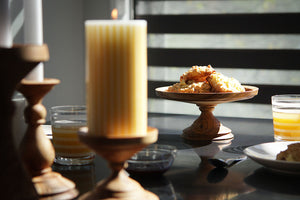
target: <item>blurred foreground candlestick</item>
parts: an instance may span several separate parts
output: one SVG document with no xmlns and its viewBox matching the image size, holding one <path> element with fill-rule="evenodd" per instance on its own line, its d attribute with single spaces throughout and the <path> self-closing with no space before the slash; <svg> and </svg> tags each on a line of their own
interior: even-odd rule
<svg viewBox="0 0 300 200">
<path fill-rule="evenodd" d="M 0 182 L 1 199 L 42 199 L 41 196 L 47 196 L 47 199 L 55 199 L 50 197 L 60 197 L 59 199 L 68 199 L 66 198 L 61 198 L 62 195 L 66 195 L 75 197 L 79 193 L 75 188 L 75 184 L 67 180 L 63 183 L 67 182 L 69 187 L 61 187 L 61 181 L 66 179 L 59 174 L 52 172 L 50 166 L 54 158 L 54 153 L 51 149 L 51 143 L 42 131 L 40 124 L 45 123 L 45 109 L 41 104 L 41 99 L 49 90 L 49 85 L 51 88 L 54 84 L 44 81 L 43 83 L 32 81 L 30 83 L 22 81 L 20 87 L 20 82 L 37 64 L 49 60 L 48 45 L 43 45 L 15 45 L 11 48 L 0 48 L 0 56 L 2 77 L 0 80 L 0 85 L 2 93 L 2 97 L 0 101 L 1 108 L 0 123 L 2 130 L 2 134 L 0 134 L 0 152 L 2 152 L 1 162 L 6 164 L 0 165 L 0 170 L 1 184 Z M 28 101 L 28 108 L 26 108 L 26 116 L 28 124 L 28 128 L 25 137 L 27 138 L 21 143 L 30 148 L 21 150 L 17 149 L 14 143 L 12 131 L 12 119 L 14 112 L 14 106 L 11 100 L 16 87 L 25 94 Z M 27 159 L 22 155 L 27 154 Z M 43 187 L 48 185 L 52 187 Z M 57 81 L 53 83 L 57 84 Z"/>
<path fill-rule="evenodd" d="M 147 23 L 143 20 L 132 20 L 128 21 L 122 20 L 90 20 L 85 22 L 86 40 L 87 78 L 87 101 L 89 134 L 114 138 L 118 138 L 144 136 L 147 134 Z"/>
<path fill-rule="evenodd" d="M 31 179 L 23 165 L 20 157 L 19 152 L 14 143 L 14 137 L 12 133 L 12 122 L 15 108 L 11 100 L 17 85 L 26 74 L 35 67 L 38 62 L 48 60 L 48 50 L 47 46 L 36 46 L 30 45 L 22 46 L 16 45 L 11 48 L 0 48 L 0 52 L 1 70 L 2 76 L 0 80 L 1 93 L 0 104 L 1 108 L 0 123 L 1 128 L 0 141 L 0 152 L 2 152 L 1 158 L 0 173 L 1 180 L 0 185 L 1 199 L 38 199 L 38 196 L 32 183 Z"/>
<path fill-rule="evenodd" d="M 1 199 L 30 199 L 34 200 L 39 199 L 73 199 L 79 194 L 73 182 L 63 177 L 58 173 L 52 172 L 51 166 L 54 159 L 54 151 L 51 142 L 44 134 L 40 125 L 45 122 L 46 111 L 42 103 L 42 98 L 51 90 L 53 86 L 60 82 L 56 79 L 47 79 L 42 82 L 31 81 L 27 81 L 23 79 L 37 64 L 49 60 L 49 55 L 48 46 L 44 44 L 42 45 L 15 45 L 11 48 L 0 48 L 0 56 L 2 76 L 0 80 L 0 85 L 2 93 L 0 100 L 1 111 L 0 120 L 0 125 L 2 129 L 0 136 L 0 149 L 1 155 L 0 175 L 1 179 L 0 184 Z M 16 87 L 27 98 L 28 106 L 25 111 L 25 115 L 28 126 L 26 133 L 23 139 L 20 151 L 16 147 L 12 132 L 12 121 L 15 108 L 11 100 Z"/>
</svg>

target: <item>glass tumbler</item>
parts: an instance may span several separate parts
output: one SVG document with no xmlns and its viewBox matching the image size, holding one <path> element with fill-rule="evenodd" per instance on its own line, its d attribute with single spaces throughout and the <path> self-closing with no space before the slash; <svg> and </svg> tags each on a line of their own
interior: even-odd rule
<svg viewBox="0 0 300 200">
<path fill-rule="evenodd" d="M 55 151 L 55 158 L 54 162 L 59 164 L 66 165 L 83 165 L 92 163 L 96 154 L 79 141 L 78 134 L 78 129 L 81 127 L 86 126 L 87 122 L 86 111 L 86 107 L 79 105 L 67 105 L 65 106 L 56 106 L 51 108 L 50 111 L 52 130 L 52 138 Z"/>
<path fill-rule="evenodd" d="M 272 103 L 273 121 L 274 133 L 274 137 L 275 141 L 300 141 L 300 94 L 286 94 L 282 95 L 276 95 L 271 97 Z"/>
</svg>

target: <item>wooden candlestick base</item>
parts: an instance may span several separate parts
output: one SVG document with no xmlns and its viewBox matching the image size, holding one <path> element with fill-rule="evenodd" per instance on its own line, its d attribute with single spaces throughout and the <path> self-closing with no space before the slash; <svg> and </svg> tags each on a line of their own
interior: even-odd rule
<svg viewBox="0 0 300 200">
<path fill-rule="evenodd" d="M 28 125 L 26 132 L 20 147 L 20 151 L 22 159 L 27 170 L 32 177 L 32 181 L 40 198 L 45 197 L 48 199 L 73 199 L 78 195 L 78 191 L 75 188 L 75 183 L 63 177 L 59 174 L 52 171 L 51 166 L 54 163 L 55 153 L 52 143 L 45 135 L 41 126 L 46 120 L 46 110 L 42 103 L 43 98 L 52 88 L 60 82 L 58 79 L 45 79 L 41 82 L 25 80 L 23 79 L 17 89 L 24 95 L 28 102 L 28 106 L 26 108 L 24 113 L 26 122 Z"/>
<path fill-rule="evenodd" d="M 100 181 L 97 185 L 94 190 L 85 194 L 78 199 L 83 200 L 150 200 L 160 200 L 155 194 L 144 189 L 138 182 L 127 176 L 124 170 L 124 165 L 127 160 L 137 152 L 150 144 L 156 142 L 158 135 L 158 131 L 156 128 L 148 127 L 148 131 L 147 135 L 143 137 L 129 138 L 110 138 L 88 135 L 88 130 L 86 127 L 79 130 L 79 136 L 80 140 L 109 162 L 109 165 L 113 172 L 109 178 L 105 180 Z"/>
</svg>

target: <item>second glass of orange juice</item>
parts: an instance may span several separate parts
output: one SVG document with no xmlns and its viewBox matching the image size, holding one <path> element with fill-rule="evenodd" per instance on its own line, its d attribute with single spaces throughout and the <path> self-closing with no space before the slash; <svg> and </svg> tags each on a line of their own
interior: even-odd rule
<svg viewBox="0 0 300 200">
<path fill-rule="evenodd" d="M 79 141 L 78 134 L 78 129 L 86 125 L 86 106 L 71 106 L 58 106 L 52 107 L 50 111 L 51 115 L 52 134 L 52 138 L 55 151 L 55 163 L 66 165 L 81 165 L 90 164 L 94 159 L 95 155 L 92 151 Z"/>
<path fill-rule="evenodd" d="M 287 94 L 283 95 L 278 95 L 272 96 L 272 103 L 273 119 L 274 133 L 274 137 L 275 141 L 300 141 L 300 94 Z"/>
</svg>

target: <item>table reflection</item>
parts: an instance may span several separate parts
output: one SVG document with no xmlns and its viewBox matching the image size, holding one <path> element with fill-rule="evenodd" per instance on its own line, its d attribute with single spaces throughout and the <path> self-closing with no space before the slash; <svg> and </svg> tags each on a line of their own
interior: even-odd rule
<svg viewBox="0 0 300 200">
<path fill-rule="evenodd" d="M 245 178 L 245 183 L 246 183 L 255 188 L 271 192 L 294 195 L 300 195 L 299 184 L 300 186 L 300 176 L 294 175 L 281 174 L 272 171 L 263 167 L 261 167 L 253 172 L 252 174 Z"/>
<path fill-rule="evenodd" d="M 146 176 L 138 175 L 140 176 L 131 175 L 131 177 L 138 181 L 146 190 L 151 190 L 149 191 L 153 192 L 158 195 L 161 200 L 178 200 L 172 182 L 167 178 L 163 175 L 153 176 Z"/>
<path fill-rule="evenodd" d="M 78 166 L 69 166 L 65 165 L 53 164 L 52 167 L 53 171 L 56 171 L 60 173 L 65 177 L 75 182 L 76 184 L 76 188 L 80 191 L 80 195 L 85 193 L 91 190 L 95 186 L 96 182 L 95 169 L 95 165 L 93 164 Z"/>
<path fill-rule="evenodd" d="M 217 200 L 226 199 L 230 199 L 241 194 L 252 192 L 256 189 L 244 183 L 245 174 L 244 174 L 225 169 L 217 169 L 208 162 L 208 157 L 201 157 L 201 162 L 198 169 L 194 170 L 186 170 L 178 171 L 174 174 L 168 177 L 172 182 L 176 192 L 182 193 L 182 197 L 187 200 L 192 199 L 219 199 Z"/>
<path fill-rule="evenodd" d="M 243 154 L 243 150 L 248 146 L 266 142 L 273 141 L 272 120 L 246 119 L 238 119 L 224 118 L 222 121 L 226 122 L 233 129 L 235 137 L 231 140 L 226 140 L 215 142 L 187 142 L 181 137 L 182 129 L 189 123 L 191 118 L 187 116 L 153 115 L 149 123 L 159 129 L 159 137 L 157 143 L 162 144 L 167 144 L 176 146 L 178 150 L 177 155 L 171 168 L 161 176 L 148 178 L 144 176 L 137 177 L 131 176 L 139 182 L 144 188 L 153 192 L 158 195 L 161 200 L 194 200 L 203 199 L 207 200 L 238 199 L 279 199 L 294 200 L 299 199 L 300 193 L 298 189 L 300 182 L 299 176 L 291 176 L 273 173 L 267 170 L 257 163 L 249 159 L 238 163 L 229 168 L 216 168 L 208 162 L 210 158 L 218 158 L 225 155 L 230 156 Z M 110 170 L 105 160 L 98 156 L 95 158 L 95 165 L 77 167 L 73 167 L 54 165 L 53 169 L 59 172 L 64 176 L 74 181 L 81 194 L 86 192 L 92 190 L 98 181 L 106 177 L 110 174 Z"/>
<path fill-rule="evenodd" d="M 189 144 L 192 148 L 190 150 L 196 153 L 200 159 L 199 166 L 195 170 L 189 169 L 184 169 L 176 171 L 176 173 L 171 173 L 168 177 L 172 182 L 176 192 L 180 193 L 183 199 L 192 200 L 197 199 L 216 199 L 220 200 L 225 199 L 230 199 L 241 194 L 248 193 L 254 191 L 255 189 L 244 182 L 245 174 L 237 172 L 230 169 L 220 168 L 216 168 L 210 164 L 209 159 L 212 158 L 218 154 L 225 153 L 221 150 L 231 145 L 232 140 L 231 140 L 214 141 L 206 143 L 192 142 L 194 143 L 189 142 Z"/>
</svg>

